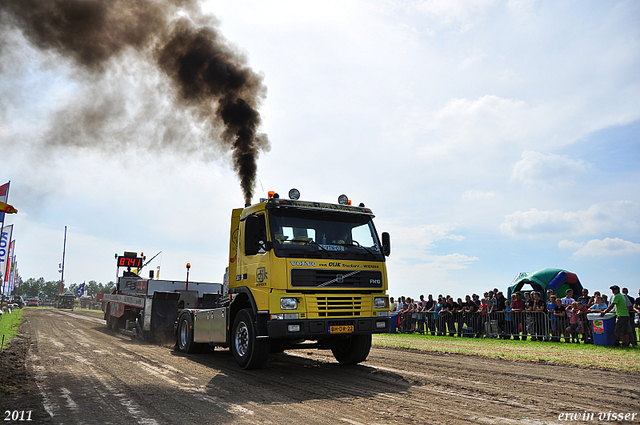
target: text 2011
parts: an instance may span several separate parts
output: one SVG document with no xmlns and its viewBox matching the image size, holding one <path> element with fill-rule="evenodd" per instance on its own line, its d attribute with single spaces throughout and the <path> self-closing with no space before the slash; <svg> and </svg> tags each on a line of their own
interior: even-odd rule
<svg viewBox="0 0 640 425">
<path fill-rule="evenodd" d="M 32 421 L 31 414 L 32 416 L 32 411 L 17 410 L 9 411 L 11 410 L 7 410 L 4 412 L 5 416 L 4 421 Z"/>
</svg>

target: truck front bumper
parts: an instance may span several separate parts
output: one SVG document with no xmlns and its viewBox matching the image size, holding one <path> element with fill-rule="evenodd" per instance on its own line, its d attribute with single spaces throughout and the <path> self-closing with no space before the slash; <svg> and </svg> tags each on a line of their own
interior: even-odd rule
<svg viewBox="0 0 640 425">
<path fill-rule="evenodd" d="M 268 320 L 266 324 L 269 337 L 279 339 L 285 338 L 314 340 L 321 339 L 331 336 L 360 335 L 379 333 L 388 333 L 390 329 L 390 317 L 378 317 L 376 318 L 357 318 L 351 319 L 347 318 L 323 319 L 281 320 Z"/>
</svg>

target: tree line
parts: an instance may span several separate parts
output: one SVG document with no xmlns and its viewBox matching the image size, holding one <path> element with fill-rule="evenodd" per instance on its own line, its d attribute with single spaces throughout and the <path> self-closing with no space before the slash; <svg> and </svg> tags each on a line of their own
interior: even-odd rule
<svg viewBox="0 0 640 425">
<path fill-rule="evenodd" d="M 38 297 L 42 299 L 52 299 L 57 298 L 60 293 L 60 281 L 45 281 L 42 276 L 38 279 L 30 278 L 26 280 L 21 280 L 20 284 L 16 286 L 13 292 L 14 295 L 21 295 L 27 297 Z M 85 283 L 85 289 L 88 295 L 93 297 L 100 293 L 111 293 L 115 287 L 115 283 L 111 281 L 105 284 L 91 280 Z M 77 296 L 77 291 L 80 285 L 76 282 L 67 287 L 65 284 L 64 293 L 72 293 Z"/>
</svg>

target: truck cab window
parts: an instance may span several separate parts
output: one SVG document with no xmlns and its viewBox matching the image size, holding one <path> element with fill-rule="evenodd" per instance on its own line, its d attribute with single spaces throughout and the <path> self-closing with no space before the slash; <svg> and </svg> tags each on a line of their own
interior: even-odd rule
<svg viewBox="0 0 640 425">
<path fill-rule="evenodd" d="M 275 256 L 281 257 L 315 257 L 358 260 L 384 261 L 376 233 L 371 220 L 370 216 L 357 214 L 347 215 L 324 211 L 308 211 L 282 208 L 277 210 L 272 210 L 269 218 Z"/>
<path fill-rule="evenodd" d="M 267 251 L 268 241 L 267 236 L 265 216 L 262 214 L 247 217 L 245 224 L 245 255 L 255 255 L 260 253 L 264 253 Z"/>
</svg>

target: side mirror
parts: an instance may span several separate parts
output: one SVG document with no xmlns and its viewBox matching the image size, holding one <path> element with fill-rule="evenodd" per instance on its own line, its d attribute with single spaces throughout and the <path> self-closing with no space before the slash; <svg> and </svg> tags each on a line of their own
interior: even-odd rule
<svg viewBox="0 0 640 425">
<path fill-rule="evenodd" d="M 252 215 L 245 218 L 245 236 L 244 241 L 245 255 L 256 255 L 259 250 L 259 219 L 256 215 Z"/>
<path fill-rule="evenodd" d="M 391 250 L 390 237 L 389 233 L 383 231 L 382 236 L 382 248 L 384 255 L 388 257 L 390 254 Z"/>
</svg>

